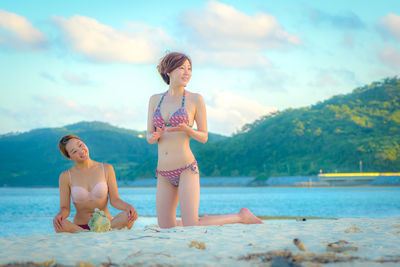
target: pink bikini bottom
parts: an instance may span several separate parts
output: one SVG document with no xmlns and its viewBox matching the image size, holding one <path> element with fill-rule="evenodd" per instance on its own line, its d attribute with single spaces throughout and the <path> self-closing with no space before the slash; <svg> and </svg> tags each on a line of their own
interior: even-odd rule
<svg viewBox="0 0 400 267">
<path fill-rule="evenodd" d="M 77 225 L 86 230 L 90 230 L 90 228 L 88 224 L 83 224 L 85 225 Z"/>
<path fill-rule="evenodd" d="M 198 173 L 197 168 L 198 170 L 198 165 L 196 160 L 194 160 L 191 164 L 187 164 L 187 165 L 181 168 L 173 170 L 168 170 L 164 171 L 156 169 L 156 174 L 159 174 L 164 177 L 168 179 L 173 185 L 178 186 L 181 173 L 185 170 L 190 168 L 193 172 L 197 174 Z"/>
</svg>

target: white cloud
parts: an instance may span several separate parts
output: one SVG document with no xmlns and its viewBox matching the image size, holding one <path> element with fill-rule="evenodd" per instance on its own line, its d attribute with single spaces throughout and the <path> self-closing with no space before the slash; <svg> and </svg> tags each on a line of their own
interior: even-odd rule
<svg viewBox="0 0 400 267">
<path fill-rule="evenodd" d="M 201 10 L 191 10 L 187 11 L 182 15 L 181 22 L 186 34 L 185 35 L 187 42 L 184 46 L 186 51 L 188 51 L 197 64 L 202 65 L 208 65 L 220 67 L 241 68 L 268 67 L 272 65 L 270 61 L 262 54 L 270 49 L 286 48 L 301 45 L 301 38 L 286 31 L 274 16 L 266 13 L 260 12 L 250 16 L 236 9 L 235 7 L 212 0 L 206 4 L 205 9 Z"/>
<path fill-rule="evenodd" d="M 191 53 L 191 57 L 197 65 L 212 65 L 221 67 L 226 68 L 245 68 L 257 66 L 270 66 L 271 64 L 264 56 L 259 53 L 250 51 L 237 52 L 221 51 L 207 51 L 199 49 L 194 49 Z"/>
<path fill-rule="evenodd" d="M 380 25 L 380 29 L 382 34 L 387 35 L 394 38 L 398 40 L 400 40 L 400 16 L 392 13 L 391 13 L 381 19 Z"/>
<path fill-rule="evenodd" d="M 95 106 L 83 104 L 77 102 L 73 100 L 60 97 L 50 97 L 42 95 L 33 98 L 38 106 L 44 108 L 36 111 L 43 112 L 41 111 L 48 113 L 48 110 L 52 110 L 51 114 L 48 115 L 53 117 L 72 118 L 79 118 L 76 120 L 87 120 L 91 121 L 93 120 L 104 121 L 109 122 L 113 124 L 117 124 L 124 123 L 132 119 L 136 116 L 136 112 L 131 109 L 123 108 L 113 108 L 101 106 Z"/>
<path fill-rule="evenodd" d="M 84 54 L 88 59 L 99 62 L 117 62 L 140 63 L 152 63 L 158 60 L 165 45 L 172 43 L 171 39 L 163 30 L 151 27 L 145 24 L 137 23 L 133 23 L 129 24 L 130 31 L 122 31 L 100 23 L 96 19 L 82 16 L 76 15 L 68 19 L 56 16 L 52 17 L 62 30 L 65 38 L 75 51 Z"/>
<path fill-rule="evenodd" d="M 25 131 L 37 128 L 46 127 L 58 127 L 81 121 L 103 121 L 117 126 L 140 130 L 144 129 L 145 122 L 142 120 L 143 114 L 137 112 L 131 108 L 117 107 L 96 106 L 79 103 L 73 100 L 61 97 L 53 97 L 42 95 L 37 95 L 32 98 L 33 102 L 24 109 L 14 110 L 0 107 L 0 118 L 4 123 L 0 128 L 0 133 L 5 133 L 12 129 L 15 131 Z"/>
<path fill-rule="evenodd" d="M 272 15 L 260 12 L 253 16 L 249 16 L 231 6 L 215 1 L 211 1 L 207 3 L 205 11 L 188 11 L 183 17 L 182 21 L 191 31 L 194 42 L 199 42 L 208 48 L 220 50 L 246 50 L 259 51 L 273 47 L 279 47 L 287 45 L 300 45 L 301 41 L 300 37 L 286 32 L 276 18 Z"/>
<path fill-rule="evenodd" d="M 234 94 L 229 91 L 215 91 L 208 96 L 206 101 L 207 105 L 207 114 L 209 127 L 209 131 L 229 135 L 238 130 L 246 123 L 250 123 L 264 115 L 277 110 L 276 108 L 264 106 L 257 101 L 249 99 L 239 95 Z"/>
<path fill-rule="evenodd" d="M 397 50 L 392 47 L 387 45 L 385 48 L 379 51 L 378 52 L 378 57 L 381 61 L 381 62 L 390 67 L 395 68 L 400 68 L 400 51 Z"/>
<path fill-rule="evenodd" d="M 32 49 L 39 49 L 44 48 L 47 43 L 47 39 L 45 35 L 40 31 L 33 26 L 25 17 L 9 12 L 0 9 L 0 44 L 2 44 L 13 47 L 19 49 L 31 48 Z"/>
</svg>

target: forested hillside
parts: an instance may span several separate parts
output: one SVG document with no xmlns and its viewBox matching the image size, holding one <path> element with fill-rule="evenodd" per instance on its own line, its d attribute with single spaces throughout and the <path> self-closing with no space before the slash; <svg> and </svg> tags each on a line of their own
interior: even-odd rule
<svg viewBox="0 0 400 267">
<path fill-rule="evenodd" d="M 198 156 L 201 166 L 204 175 L 219 175 L 228 176 L 265 174 L 270 175 L 301 175 L 316 174 L 321 170 L 325 172 L 359 172 L 361 167 L 362 171 L 400 171 L 400 78 L 388 78 L 380 82 L 375 82 L 369 85 L 355 89 L 352 93 L 345 95 L 339 95 L 310 107 L 295 109 L 289 109 L 263 117 L 251 124 L 245 125 L 240 133 L 227 140 L 205 147 L 200 152 Z"/>
<path fill-rule="evenodd" d="M 289 109 L 262 117 L 253 123 L 245 125 L 241 131 L 229 138 L 224 136 L 209 133 L 209 140 L 205 145 L 192 140 L 191 147 L 199 163 L 202 176 L 247 176 L 308 175 L 322 172 L 356 172 L 360 171 L 389 172 L 400 171 L 400 78 L 387 78 L 381 82 L 377 82 L 355 89 L 351 94 L 339 95 L 309 107 Z M 118 128 L 102 122 L 82 122 L 59 128 L 36 129 L 25 133 L 0 135 L 0 185 L 19 186 L 57 186 L 59 174 L 71 166 L 71 162 L 63 157 L 58 149 L 58 141 L 62 135 L 73 133 L 81 137 L 89 147 L 92 159 L 113 164 L 118 180 L 133 180 L 139 177 L 151 178 L 155 174 L 157 146 L 146 143 L 145 132 Z"/>
<path fill-rule="evenodd" d="M 0 135 L 0 186 L 58 186 L 58 179 L 61 172 L 71 167 L 73 162 L 63 157 L 58 148 L 58 141 L 63 135 L 70 134 L 78 135 L 89 147 L 91 159 L 112 164 L 119 180 L 133 180 L 139 176 L 146 177 L 153 177 L 157 162 L 156 155 L 157 149 L 156 145 L 149 145 L 145 138 L 145 132 L 131 130 L 115 127 L 103 122 L 81 122 L 63 127 L 38 129 L 24 133 Z M 210 133 L 210 144 L 216 141 L 227 138 L 223 136 Z M 193 150 L 197 152 L 199 144 L 197 142 L 192 145 Z"/>
</svg>

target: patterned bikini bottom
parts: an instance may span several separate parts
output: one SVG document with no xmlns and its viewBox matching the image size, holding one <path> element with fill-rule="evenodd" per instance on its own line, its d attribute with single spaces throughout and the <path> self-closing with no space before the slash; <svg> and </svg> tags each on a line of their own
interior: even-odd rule
<svg viewBox="0 0 400 267">
<path fill-rule="evenodd" d="M 173 185 L 178 186 L 181 173 L 185 170 L 190 168 L 193 172 L 197 174 L 198 172 L 198 165 L 196 160 L 195 159 L 192 163 L 188 164 L 185 166 L 184 167 L 172 170 L 164 170 L 166 171 L 156 169 L 156 174 L 159 174 L 164 177 L 168 179 Z"/>
</svg>

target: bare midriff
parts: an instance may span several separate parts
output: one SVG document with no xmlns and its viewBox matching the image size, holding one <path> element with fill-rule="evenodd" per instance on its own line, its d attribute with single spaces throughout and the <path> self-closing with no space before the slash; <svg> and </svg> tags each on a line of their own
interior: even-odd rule
<svg viewBox="0 0 400 267">
<path fill-rule="evenodd" d="M 86 202 L 80 203 L 74 203 L 74 205 L 76 209 L 76 214 L 73 221 L 76 224 L 81 225 L 88 224 L 88 223 L 91 219 L 93 215 L 94 209 L 97 208 L 105 212 L 105 213 L 111 221 L 112 217 L 109 211 L 107 203 L 108 201 L 108 196 L 107 198 L 96 200 L 90 200 Z"/>
<path fill-rule="evenodd" d="M 184 132 L 165 132 L 161 137 L 158 142 L 158 159 L 157 170 L 170 170 L 177 169 L 183 167 L 187 164 L 192 163 L 195 159 L 193 154 L 190 148 L 190 137 Z"/>
</svg>

